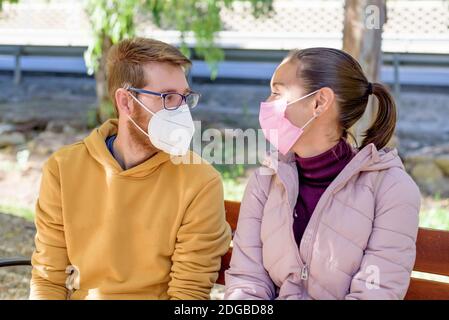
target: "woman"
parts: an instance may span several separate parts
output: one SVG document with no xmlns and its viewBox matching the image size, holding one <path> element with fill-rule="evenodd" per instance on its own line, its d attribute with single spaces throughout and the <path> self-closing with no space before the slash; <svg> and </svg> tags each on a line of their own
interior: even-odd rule
<svg viewBox="0 0 449 320">
<path fill-rule="evenodd" d="M 396 120 L 396 105 L 384 85 L 368 82 L 360 66 L 354 58 L 340 50 L 325 48 L 311 48 L 291 52 L 276 70 L 271 81 L 271 95 L 261 106 L 259 120 L 266 137 L 280 152 L 271 155 L 262 170 L 257 170 L 250 179 L 243 198 L 237 229 L 233 242 L 233 253 L 229 269 L 226 273 L 226 299 L 403 299 L 406 293 L 415 259 L 420 201 L 419 189 L 405 171 L 396 149 L 385 147 L 394 132 Z M 378 99 L 377 115 L 358 149 L 351 147 L 347 141 L 349 128 L 364 114 L 370 94 Z"/>
</svg>

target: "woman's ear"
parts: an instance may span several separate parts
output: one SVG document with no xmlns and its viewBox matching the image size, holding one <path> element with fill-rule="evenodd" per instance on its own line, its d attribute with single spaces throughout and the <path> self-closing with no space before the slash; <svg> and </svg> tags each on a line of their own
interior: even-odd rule
<svg viewBox="0 0 449 320">
<path fill-rule="evenodd" d="M 316 94 L 316 105 L 314 109 L 314 116 L 318 116 L 322 114 L 328 110 L 332 105 L 335 99 L 335 95 L 332 89 L 328 88 L 329 87 L 324 87 L 319 90 Z"/>
<path fill-rule="evenodd" d="M 130 95 L 129 91 L 123 88 L 118 88 L 115 93 L 115 99 L 119 115 L 128 115 L 132 113 L 133 104 Z"/>
</svg>

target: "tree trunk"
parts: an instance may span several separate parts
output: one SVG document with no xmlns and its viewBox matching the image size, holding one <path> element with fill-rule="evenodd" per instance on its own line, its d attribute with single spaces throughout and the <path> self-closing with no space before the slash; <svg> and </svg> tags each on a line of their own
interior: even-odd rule
<svg viewBox="0 0 449 320">
<path fill-rule="evenodd" d="M 112 40 L 108 37 L 103 37 L 102 49 L 102 53 L 97 71 L 95 73 L 96 86 L 97 102 L 97 122 L 102 123 L 113 116 L 114 112 L 113 105 L 109 98 L 107 85 L 106 70 L 107 54 L 112 45 Z"/>
<path fill-rule="evenodd" d="M 351 55 L 359 61 L 369 81 L 374 82 L 378 81 L 380 73 L 380 68 L 382 64 L 382 53 L 381 49 L 382 39 L 382 32 L 383 26 L 386 21 L 386 5 L 385 0 L 345 0 L 345 7 L 344 25 L 343 36 L 343 50 Z M 363 139 L 362 135 L 373 121 L 377 113 L 377 105 L 371 96 L 370 97 L 365 114 L 350 130 L 355 137 L 359 145 Z"/>
</svg>

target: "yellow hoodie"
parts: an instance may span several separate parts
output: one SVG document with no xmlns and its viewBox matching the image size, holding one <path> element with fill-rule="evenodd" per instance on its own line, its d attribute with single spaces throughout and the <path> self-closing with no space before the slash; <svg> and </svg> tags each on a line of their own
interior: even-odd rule
<svg viewBox="0 0 449 320">
<path fill-rule="evenodd" d="M 175 164 L 166 153 L 160 152 L 140 165 L 124 171 L 109 152 L 105 143 L 105 138 L 117 132 L 117 120 L 109 120 L 89 135 L 84 141 L 62 148 L 50 157 L 44 166 L 40 194 L 36 206 L 36 248 L 31 260 L 33 264 L 30 299 L 208 299 L 210 290 L 218 275 L 221 257 L 228 249 L 231 237 L 230 229 L 225 220 L 222 185 L 219 173 L 210 164 Z M 190 153 L 197 160 L 201 160 L 198 155 Z"/>
</svg>

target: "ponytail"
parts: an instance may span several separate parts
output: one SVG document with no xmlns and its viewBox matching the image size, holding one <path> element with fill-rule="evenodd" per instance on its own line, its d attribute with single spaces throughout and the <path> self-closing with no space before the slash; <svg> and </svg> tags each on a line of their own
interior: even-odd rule
<svg viewBox="0 0 449 320">
<path fill-rule="evenodd" d="M 364 137 L 360 149 L 361 149 L 371 143 L 373 143 L 376 147 L 379 150 L 386 146 L 394 134 L 397 117 L 396 105 L 392 96 L 384 85 L 377 83 L 371 83 L 368 90 L 372 92 L 373 95 L 377 97 L 378 103 L 378 107 L 377 116 L 374 122 L 368 130 L 364 133 Z"/>
<path fill-rule="evenodd" d="M 360 64 L 349 54 L 341 50 L 330 48 L 307 48 L 300 50 L 292 50 L 286 58 L 286 61 L 292 61 L 297 63 L 296 74 L 306 92 L 312 92 L 325 87 L 331 88 L 335 93 L 339 116 L 339 126 L 342 131 L 343 137 L 348 138 L 350 128 L 364 115 L 371 94 L 376 95 L 378 102 L 378 109 L 377 116 L 371 127 L 365 133 L 359 150 L 371 143 L 375 145 L 378 150 L 383 148 L 389 141 L 394 133 L 396 122 L 396 105 L 386 87 L 378 83 L 369 83 Z M 353 136 L 352 138 L 357 145 L 357 140 Z"/>
</svg>

